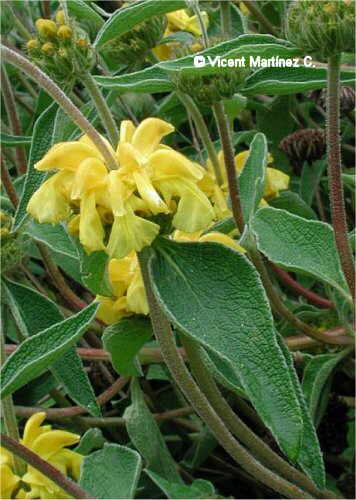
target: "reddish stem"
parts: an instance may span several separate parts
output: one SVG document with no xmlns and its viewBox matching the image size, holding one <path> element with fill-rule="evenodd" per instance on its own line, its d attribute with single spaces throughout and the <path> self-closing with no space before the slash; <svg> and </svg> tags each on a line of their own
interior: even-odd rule
<svg viewBox="0 0 356 500">
<path fill-rule="evenodd" d="M 303 296 L 309 300 L 312 303 L 318 306 L 326 308 L 333 308 L 334 306 L 331 301 L 325 298 L 321 297 L 315 293 L 303 287 L 295 280 L 285 271 L 274 264 L 270 262 L 270 266 L 284 284 L 288 286 L 298 294 Z"/>
<path fill-rule="evenodd" d="M 10 200 L 14 207 L 15 209 L 17 206 L 19 201 L 18 198 L 16 191 L 13 185 L 11 177 L 6 166 L 5 165 L 2 155 L 1 156 L 1 180 L 5 189 L 6 192 Z"/>
</svg>

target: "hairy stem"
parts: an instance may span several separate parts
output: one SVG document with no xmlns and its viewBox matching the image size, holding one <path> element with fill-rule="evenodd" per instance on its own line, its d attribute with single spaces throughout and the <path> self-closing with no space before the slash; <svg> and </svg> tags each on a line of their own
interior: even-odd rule
<svg viewBox="0 0 356 500">
<path fill-rule="evenodd" d="M 255 17 L 262 27 L 269 33 L 275 36 L 279 36 L 275 28 L 274 27 L 261 11 L 254 0 L 244 0 L 243 3 L 254 17 Z"/>
<path fill-rule="evenodd" d="M 18 117 L 14 95 L 12 91 L 11 84 L 9 80 L 4 65 L 1 68 L 1 81 L 2 93 L 6 112 L 11 131 L 13 135 L 18 136 L 22 136 L 22 129 L 20 121 Z M 15 149 L 16 153 L 16 169 L 19 176 L 25 173 L 27 168 L 27 163 L 23 147 L 17 145 Z"/>
<path fill-rule="evenodd" d="M 111 144 L 115 148 L 118 142 L 118 131 L 114 120 L 111 112 L 101 92 L 91 74 L 88 72 L 82 75 L 81 79 L 84 84 L 94 103 L 103 124 L 108 134 Z"/>
<path fill-rule="evenodd" d="M 288 498 L 313 498 L 294 485 L 276 475 L 261 464 L 242 446 L 238 443 L 217 414 L 188 371 L 182 358 L 177 349 L 169 322 L 163 313 L 155 297 L 151 286 L 148 268 L 148 248 L 139 254 L 139 259 L 149 305 L 152 325 L 157 340 L 160 345 L 163 357 L 174 379 L 185 396 L 197 413 L 208 426 L 220 444 L 240 466 L 259 481 Z"/>
<path fill-rule="evenodd" d="M 59 470 L 44 460 L 38 455 L 29 449 L 17 442 L 13 439 L 1 433 L 1 445 L 16 456 L 20 458 L 28 464 L 36 469 L 47 477 L 72 497 L 79 499 L 90 499 L 95 498 L 90 495 L 72 480 L 63 475 Z"/>
<path fill-rule="evenodd" d="M 229 0 L 225 0 L 220 3 L 220 14 L 221 24 L 223 35 L 230 37 L 231 33 L 231 17 L 230 2 Z"/>
<path fill-rule="evenodd" d="M 227 118 L 222 101 L 214 104 L 213 107 L 216 119 L 220 137 L 223 152 L 226 171 L 232 211 L 235 222 L 241 234 L 243 233 L 244 225 L 242 209 L 240 201 L 238 181 L 236 170 L 233 148 L 231 138 L 231 133 L 228 119 Z"/>
<path fill-rule="evenodd" d="M 316 496 L 320 494 L 319 490 L 315 486 L 313 482 L 303 474 L 289 464 L 267 446 L 265 442 L 261 439 L 235 414 L 221 394 L 213 378 L 207 369 L 201 357 L 201 347 L 194 341 L 190 339 L 185 335 L 181 335 L 181 340 L 187 354 L 188 361 L 199 386 L 200 386 L 214 409 L 221 419 L 225 421 L 232 433 L 260 460 L 277 473 Z"/>
<path fill-rule="evenodd" d="M 189 112 L 192 116 L 198 132 L 204 146 L 207 152 L 214 171 L 217 183 L 220 185 L 223 183 L 222 173 L 221 172 L 217 154 L 213 143 L 210 136 L 209 131 L 199 109 L 192 98 L 188 95 L 179 91 L 175 91 L 178 97 Z"/>
<path fill-rule="evenodd" d="M 340 105 L 339 101 L 340 87 L 340 55 L 330 56 L 328 62 L 327 99 L 327 146 L 329 186 L 331 206 L 332 221 L 337 249 L 339 254 L 341 265 L 353 299 L 355 300 L 355 271 L 352 252 L 348 239 L 348 232 L 341 172 L 340 129 Z"/>
<path fill-rule="evenodd" d="M 108 168 L 113 169 L 117 169 L 117 163 L 114 157 L 107 147 L 101 136 L 79 110 L 73 104 L 65 94 L 49 77 L 27 59 L 13 50 L 1 44 L 1 55 L 5 60 L 21 69 L 25 73 L 49 94 L 62 108 L 72 119 L 83 132 L 88 135 L 103 156 Z"/>
<path fill-rule="evenodd" d="M 7 194 L 10 200 L 14 207 L 15 208 L 17 207 L 19 200 L 10 175 L 8 170 L 5 164 L 3 156 L 1 154 L 1 180 Z"/>
</svg>

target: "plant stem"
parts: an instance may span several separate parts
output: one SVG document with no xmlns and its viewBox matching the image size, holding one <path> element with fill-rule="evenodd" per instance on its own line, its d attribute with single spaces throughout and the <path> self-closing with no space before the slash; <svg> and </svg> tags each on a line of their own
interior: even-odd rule
<svg viewBox="0 0 356 500">
<path fill-rule="evenodd" d="M 176 91 L 176 94 L 183 104 L 188 111 L 192 116 L 198 132 L 204 146 L 208 154 L 209 158 L 214 170 L 216 180 L 219 186 L 223 184 L 223 178 L 221 172 L 217 154 L 213 143 L 210 136 L 209 131 L 199 109 L 193 99 L 188 95 L 180 91 Z"/>
<path fill-rule="evenodd" d="M 174 341 L 174 336 L 169 323 L 162 311 L 153 293 L 150 281 L 148 266 L 148 254 L 150 250 L 146 248 L 138 254 L 140 264 L 148 302 L 150 309 L 150 316 L 154 332 L 162 351 L 162 355 L 175 381 L 185 396 L 197 413 L 208 426 L 220 444 L 240 466 L 259 481 L 288 498 L 313 498 L 294 485 L 276 475 L 261 464 L 241 445 L 236 441 L 221 419 L 214 410 L 189 373 Z"/>
<path fill-rule="evenodd" d="M 228 0 L 222 0 L 220 4 L 220 12 L 221 24 L 223 35 L 230 37 L 231 33 L 231 18 L 230 1 Z"/>
<path fill-rule="evenodd" d="M 28 465 L 32 466 L 51 480 L 72 497 L 79 499 L 91 499 L 95 497 L 90 495 L 72 480 L 63 475 L 59 470 L 44 460 L 38 455 L 29 449 L 17 442 L 13 439 L 1 433 L 1 442 L 2 446 L 15 455 L 25 461 Z"/>
<path fill-rule="evenodd" d="M 277 473 L 316 496 L 320 494 L 320 492 L 309 478 L 290 465 L 278 455 L 269 448 L 264 441 L 251 431 L 249 427 L 235 414 L 221 394 L 213 378 L 204 363 L 200 354 L 201 348 L 196 342 L 185 335 L 181 335 L 181 340 L 187 354 L 187 357 L 194 375 L 198 384 L 202 389 L 215 411 L 228 426 L 232 433 L 260 460 Z"/>
<path fill-rule="evenodd" d="M 238 179 L 236 174 L 236 170 L 233 147 L 232 146 L 231 135 L 229 123 L 226 115 L 222 101 L 214 103 L 213 107 L 218 127 L 223 152 L 226 171 L 228 181 L 228 185 L 231 202 L 232 213 L 237 226 L 237 227 L 242 235 L 244 228 L 243 214 L 239 194 Z"/>
<path fill-rule="evenodd" d="M 352 298 L 355 300 L 355 271 L 352 252 L 348 239 L 348 233 L 341 172 L 340 129 L 340 105 L 339 101 L 340 87 L 340 55 L 335 55 L 328 58 L 327 99 L 327 146 L 329 186 L 331 206 L 332 221 L 337 249 L 339 254 L 342 269 L 349 287 Z"/>
<path fill-rule="evenodd" d="M 11 131 L 13 135 L 18 136 L 22 136 L 22 129 L 20 121 L 17 114 L 16 105 L 10 82 L 7 75 L 4 64 L 1 68 L 1 84 L 4 103 Z M 17 145 L 15 149 L 17 162 L 16 163 L 16 168 L 18 175 L 26 173 L 27 167 L 27 163 L 23 147 Z"/>
<path fill-rule="evenodd" d="M 45 266 L 48 273 L 52 279 L 57 289 L 64 299 L 73 307 L 77 310 L 83 309 L 87 304 L 84 302 L 70 289 L 58 267 L 53 260 L 45 244 L 38 242 L 37 241 L 36 245 L 42 257 Z"/>
<path fill-rule="evenodd" d="M 202 33 L 202 37 L 204 48 L 208 48 L 209 44 L 209 41 L 206 27 L 202 16 L 201 13 L 199 5 L 199 0 L 193 0 L 189 3 L 192 5 L 190 5 L 194 13 L 197 17 L 200 27 Z"/>
<path fill-rule="evenodd" d="M 103 124 L 108 134 L 111 143 L 114 148 L 117 146 L 119 136 L 117 128 L 111 112 L 98 86 L 92 76 L 88 71 L 81 76 L 81 80 L 84 84 L 94 103 Z"/>
<path fill-rule="evenodd" d="M 87 134 L 96 146 L 102 155 L 109 169 L 117 169 L 117 163 L 114 157 L 107 147 L 101 136 L 79 110 L 73 104 L 65 94 L 49 77 L 27 59 L 13 50 L 1 44 L 1 54 L 4 60 L 18 67 L 32 79 L 50 95 L 72 119 L 77 126 L 86 134 Z"/>
<path fill-rule="evenodd" d="M 255 1 L 251 0 L 244 0 L 243 2 L 244 4 L 250 12 L 258 21 L 263 28 L 269 33 L 275 36 L 279 36 L 275 28 L 274 27 L 267 18 L 266 18 L 257 5 Z"/>
<path fill-rule="evenodd" d="M 3 159 L 2 154 L 1 156 L 1 180 L 5 189 L 6 193 L 14 207 L 15 209 L 17 206 L 19 201 L 18 198 L 16 191 L 13 185 L 11 177 Z"/>
<path fill-rule="evenodd" d="M 18 442 L 20 441 L 16 417 L 13 403 L 12 394 L 3 399 L 2 404 L 2 414 L 4 421 L 5 429 L 8 436 L 14 440 Z M 14 472 L 20 477 L 25 474 L 26 470 L 26 466 L 18 457 L 14 457 Z M 3 328 L 0 334 L 1 350 L 1 365 L 5 362 L 6 358 Z"/>
</svg>

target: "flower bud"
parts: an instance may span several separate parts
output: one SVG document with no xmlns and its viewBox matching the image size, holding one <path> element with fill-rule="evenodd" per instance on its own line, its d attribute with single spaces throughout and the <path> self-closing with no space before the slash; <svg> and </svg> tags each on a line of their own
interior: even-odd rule
<svg viewBox="0 0 356 500">
<path fill-rule="evenodd" d="M 54 45 L 50 42 L 46 42 L 46 43 L 42 45 L 41 49 L 42 53 L 46 55 L 47 56 L 51 56 L 55 53 L 55 49 Z"/>
<path fill-rule="evenodd" d="M 56 36 L 57 32 L 57 27 L 55 22 L 51 20 L 45 19 L 41 19 L 41 18 L 36 20 L 35 24 L 38 32 L 43 38 L 53 38 Z"/>
<path fill-rule="evenodd" d="M 39 48 L 39 41 L 36 39 L 32 39 L 27 42 L 26 46 L 29 51 L 31 51 L 35 50 Z"/>
<path fill-rule="evenodd" d="M 63 10 L 58 10 L 55 17 L 57 23 L 61 25 L 65 24 L 65 15 Z"/>
<path fill-rule="evenodd" d="M 288 12 L 287 17 L 286 31 L 288 39 L 307 53 L 317 53 L 320 58 L 326 58 L 344 52 L 353 52 L 355 44 L 355 32 L 354 28 L 355 10 L 355 5 L 354 1 L 343 0 L 331 1 L 299 0 L 294 0 L 291 5 Z"/>
<path fill-rule="evenodd" d="M 57 35 L 58 39 L 62 41 L 66 41 L 71 39 L 73 34 L 72 30 L 69 26 L 65 25 L 63 25 L 58 28 Z"/>
</svg>

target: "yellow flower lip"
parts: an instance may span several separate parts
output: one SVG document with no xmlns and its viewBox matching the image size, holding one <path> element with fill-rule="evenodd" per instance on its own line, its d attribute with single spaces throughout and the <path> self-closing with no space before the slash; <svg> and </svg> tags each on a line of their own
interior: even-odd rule
<svg viewBox="0 0 356 500">
<path fill-rule="evenodd" d="M 40 161 L 33 166 L 38 170 L 45 171 L 56 169 L 63 169 L 75 171 L 78 167 L 80 163 L 89 157 L 100 159 L 102 160 L 101 154 L 94 148 L 84 143 L 72 141 L 72 142 L 59 143 L 53 146 Z"/>
</svg>

